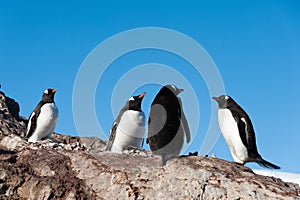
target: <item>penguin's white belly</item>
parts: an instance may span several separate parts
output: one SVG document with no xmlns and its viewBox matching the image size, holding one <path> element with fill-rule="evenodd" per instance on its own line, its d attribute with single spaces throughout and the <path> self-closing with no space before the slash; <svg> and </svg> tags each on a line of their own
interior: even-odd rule
<svg viewBox="0 0 300 200">
<path fill-rule="evenodd" d="M 30 138 L 27 140 L 30 142 L 35 142 L 42 139 L 46 137 L 49 137 L 53 132 L 55 128 L 58 117 L 58 109 L 55 104 L 56 103 L 45 103 L 41 108 L 41 110 L 39 115 L 37 118 L 36 128 L 34 132 Z"/>
<path fill-rule="evenodd" d="M 235 162 L 242 163 L 247 160 L 248 154 L 247 149 L 242 142 L 239 132 L 237 123 L 234 118 L 230 110 L 228 109 L 219 109 L 218 113 L 219 125 L 223 136 L 227 144 L 228 145 L 232 155 Z"/>
<path fill-rule="evenodd" d="M 143 112 L 129 110 L 124 112 L 117 127 L 116 132 L 115 138 L 112 146 L 111 151 L 116 152 L 121 152 L 129 146 L 137 147 L 138 148 L 142 148 L 143 142 L 143 140 L 145 136 L 145 116 Z"/>
</svg>

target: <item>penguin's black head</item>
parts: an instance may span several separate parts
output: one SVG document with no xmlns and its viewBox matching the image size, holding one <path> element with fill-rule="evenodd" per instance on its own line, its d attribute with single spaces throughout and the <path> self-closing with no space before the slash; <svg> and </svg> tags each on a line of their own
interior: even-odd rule
<svg viewBox="0 0 300 200">
<path fill-rule="evenodd" d="M 219 108 L 227 108 L 232 105 L 236 103 L 235 102 L 230 96 L 226 95 L 222 95 L 218 97 L 213 97 L 214 100 L 217 101 L 217 102 L 219 106 Z"/>
<path fill-rule="evenodd" d="M 169 90 L 177 96 L 177 95 L 183 91 L 185 90 L 177 88 L 175 85 L 167 85 L 163 87 L 162 90 L 165 90 L 163 89 L 168 90 Z"/>
<path fill-rule="evenodd" d="M 52 89 L 48 88 L 50 89 L 46 89 L 43 94 L 42 99 L 43 102 L 48 103 L 53 103 L 54 101 L 54 96 L 57 90 L 58 89 Z"/>
<path fill-rule="evenodd" d="M 129 99 L 127 103 L 129 104 L 127 104 L 128 106 L 128 110 L 142 111 L 141 110 L 141 104 L 144 97 L 146 93 L 146 92 L 143 93 L 137 96 L 133 96 Z"/>
</svg>

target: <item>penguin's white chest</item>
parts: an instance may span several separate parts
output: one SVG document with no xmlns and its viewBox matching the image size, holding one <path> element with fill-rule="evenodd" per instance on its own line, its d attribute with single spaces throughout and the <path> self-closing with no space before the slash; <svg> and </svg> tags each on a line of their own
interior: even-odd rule
<svg viewBox="0 0 300 200">
<path fill-rule="evenodd" d="M 116 152 L 121 152 L 129 146 L 137 147 L 138 148 L 142 148 L 143 142 L 143 140 L 145 136 L 145 116 L 143 112 L 129 110 L 124 112 L 117 127 L 116 132 L 115 138 L 112 146 L 111 151 Z"/>
<path fill-rule="evenodd" d="M 227 144 L 228 145 L 232 155 L 235 162 L 243 163 L 247 160 L 248 154 L 247 149 L 242 142 L 239 132 L 238 126 L 230 110 L 228 109 L 219 109 L 218 113 L 219 125 L 223 136 Z"/>
<path fill-rule="evenodd" d="M 36 128 L 34 132 L 28 141 L 31 142 L 35 142 L 51 135 L 53 132 L 55 128 L 57 122 L 58 116 L 58 109 L 55 103 L 45 103 L 41 108 L 39 116 L 37 118 Z"/>
</svg>

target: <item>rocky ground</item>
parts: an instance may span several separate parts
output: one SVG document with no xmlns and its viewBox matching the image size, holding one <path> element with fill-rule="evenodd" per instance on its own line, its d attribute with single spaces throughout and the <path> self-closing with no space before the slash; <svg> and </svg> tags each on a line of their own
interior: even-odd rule
<svg viewBox="0 0 300 200">
<path fill-rule="evenodd" d="M 149 152 L 136 150 L 127 151 L 122 154 L 116 154 L 104 151 L 105 142 L 97 138 L 85 138 L 73 137 L 57 134 L 53 135 L 63 142 L 42 141 L 34 144 L 30 144 L 19 136 L 25 131 L 27 121 L 19 115 L 19 104 L 0 91 L 0 199 L 134 199 L 257 199 L 300 199 L 300 187 L 296 184 L 283 182 L 282 180 L 255 174 L 251 169 L 220 159 L 195 156 L 174 159 L 167 162 L 166 166 L 162 167 L 160 158 L 153 156 Z"/>
</svg>

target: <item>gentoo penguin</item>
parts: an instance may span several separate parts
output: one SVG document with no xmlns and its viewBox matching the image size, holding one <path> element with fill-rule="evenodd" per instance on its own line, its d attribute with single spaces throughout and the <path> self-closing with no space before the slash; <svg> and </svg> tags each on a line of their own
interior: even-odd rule
<svg viewBox="0 0 300 200">
<path fill-rule="evenodd" d="M 146 93 L 139 94 L 141 95 L 131 97 L 126 103 L 124 107 L 122 108 L 114 122 L 110 131 L 110 135 L 109 140 L 106 147 L 106 150 L 118 153 L 120 153 L 128 147 L 142 148 L 145 135 L 145 115 L 141 108 L 141 104 L 144 97 Z"/>
<path fill-rule="evenodd" d="M 58 109 L 54 101 L 54 96 L 57 90 L 55 89 L 46 89 L 42 95 L 42 99 L 35 108 L 31 114 L 29 118 L 27 129 L 25 136 L 28 140 L 30 142 L 35 142 L 44 139 L 49 138 L 53 132 L 55 128 L 58 117 Z"/>
<path fill-rule="evenodd" d="M 262 166 L 267 168 L 280 169 L 280 167 L 273 164 L 263 159 L 257 150 L 255 134 L 253 126 L 251 121 L 249 117 L 245 111 L 229 96 L 225 95 L 222 95 L 218 97 L 213 97 L 214 100 L 217 101 L 219 107 L 218 114 L 219 125 L 222 133 L 229 148 L 233 158 L 235 162 L 242 164 L 249 162 L 255 162 Z"/>
<path fill-rule="evenodd" d="M 151 105 L 148 122 L 148 132 L 147 141 L 146 141 L 149 145 L 151 150 L 154 154 L 162 156 L 162 164 L 165 165 L 167 161 L 172 158 L 178 157 L 183 146 L 184 142 L 184 135 L 186 138 L 186 142 L 189 143 L 190 141 L 190 132 L 187 120 L 183 111 L 181 99 L 177 96 L 183 91 L 183 89 L 179 89 L 174 85 L 167 85 L 162 87 L 154 99 Z"/>
</svg>

